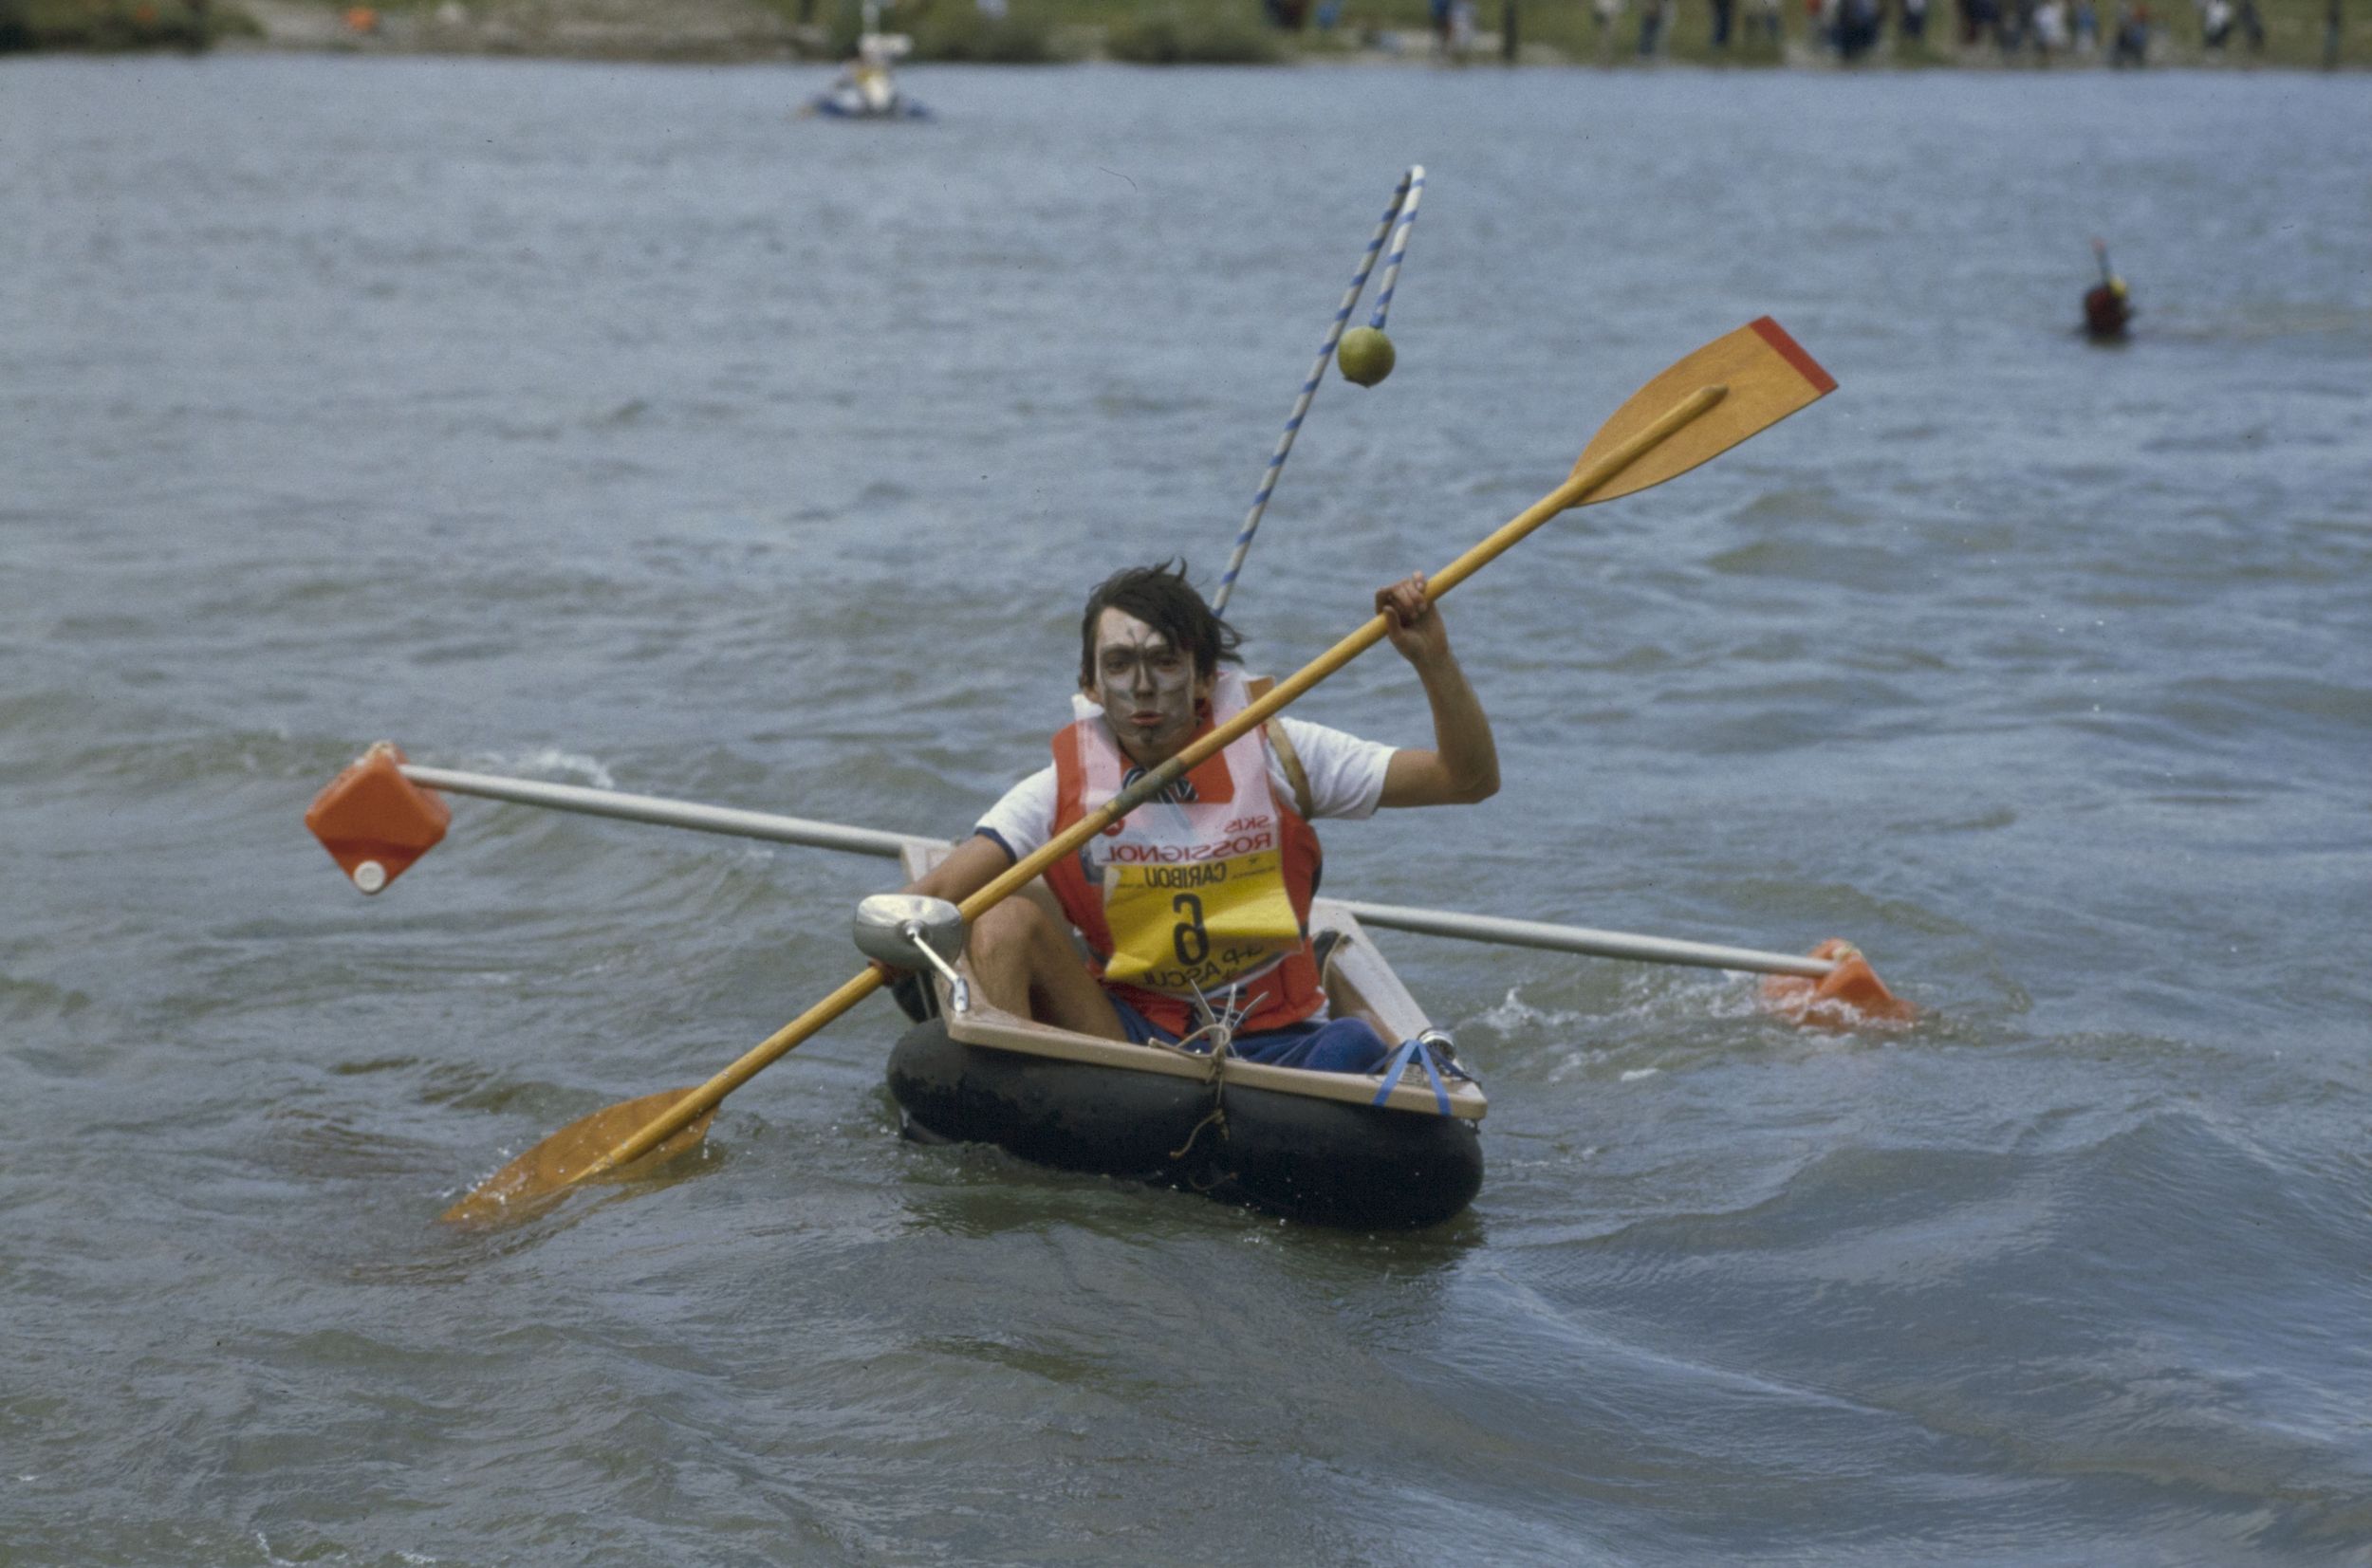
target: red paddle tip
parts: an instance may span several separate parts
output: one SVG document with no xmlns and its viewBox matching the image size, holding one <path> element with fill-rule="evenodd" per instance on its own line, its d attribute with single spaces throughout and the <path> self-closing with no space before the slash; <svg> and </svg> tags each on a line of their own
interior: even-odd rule
<svg viewBox="0 0 2372 1568">
<path fill-rule="evenodd" d="M 1767 975 L 1761 983 L 1761 1004 L 1769 1010 L 1803 1025 L 1845 1029 L 1868 1023 L 1909 1024 L 1918 1017 L 1915 1005 L 1892 994 L 1856 947 L 1841 939 L 1828 939 L 1813 950 L 1812 956 L 1835 963 L 1829 974 L 1818 980 L 1800 976 Z"/>
<path fill-rule="evenodd" d="M 1838 383 L 1773 318 L 1766 316 L 1750 323 L 1750 327 L 1823 396 L 1836 390 Z"/>
</svg>

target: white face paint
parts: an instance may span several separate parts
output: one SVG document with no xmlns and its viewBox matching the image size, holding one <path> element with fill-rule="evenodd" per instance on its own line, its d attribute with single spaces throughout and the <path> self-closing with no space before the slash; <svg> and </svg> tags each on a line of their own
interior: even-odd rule
<svg viewBox="0 0 2372 1568">
<path fill-rule="evenodd" d="M 1146 623 L 1120 610 L 1107 607 L 1098 620 L 1094 682 L 1084 690 L 1102 708 L 1123 750 L 1140 766 L 1155 766 L 1180 751 L 1196 728 L 1201 704 L 1208 696 L 1213 683 L 1196 675 L 1192 655 L 1174 647 L 1164 636 Z"/>
</svg>

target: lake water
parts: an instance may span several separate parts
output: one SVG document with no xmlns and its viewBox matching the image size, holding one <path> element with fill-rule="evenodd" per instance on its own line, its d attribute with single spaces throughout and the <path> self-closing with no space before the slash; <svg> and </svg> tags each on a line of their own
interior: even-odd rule
<svg viewBox="0 0 2372 1568">
<path fill-rule="evenodd" d="M 2361 77 L 917 69 L 935 124 L 869 127 L 795 118 L 827 72 L 261 57 L 0 65 L 0 1563 L 2372 1563 L 2372 102 Z M 380 899 L 359 898 L 299 825 L 311 795 L 369 741 L 392 736 L 416 759 L 912 831 L 958 835 L 1062 723 L 1084 588 L 1120 563 L 1181 551 L 1212 581 L 1294 391 L 1396 176 L 1420 159 L 1432 176 L 1391 322 L 1400 364 L 1381 388 L 1324 387 L 1233 606 L 1258 668 L 1289 672 L 1361 622 L 1373 585 L 1444 562 L 1551 488 L 1628 393 L 1696 345 L 1770 311 L 1839 378 L 1839 393 L 1692 476 L 1556 524 L 1452 597 L 1444 614 L 1500 732 L 1506 788 L 1487 806 L 1335 826 L 1327 882 L 1343 895 L 1793 950 L 1847 935 L 1927 1014 L 1910 1032 L 1804 1033 L 1757 1011 L 1750 978 L 1386 935 L 1383 944 L 1490 1087 L 1486 1186 L 1469 1215 L 1419 1235 L 1331 1234 L 1178 1194 L 900 1141 L 881 1070 L 899 1020 L 878 1000 L 740 1091 L 687 1178 L 589 1195 L 506 1231 L 440 1227 L 451 1197 L 573 1116 L 716 1071 L 851 972 L 846 916 L 884 864 L 457 800 L 452 839 Z M 1305 700 L 1309 717 L 1421 743 L 1424 709 L 1405 665 L 1380 651 Z M 2095 349 L 2074 330 L 2098 233 L 2135 289 L 2132 342 Z"/>
</svg>

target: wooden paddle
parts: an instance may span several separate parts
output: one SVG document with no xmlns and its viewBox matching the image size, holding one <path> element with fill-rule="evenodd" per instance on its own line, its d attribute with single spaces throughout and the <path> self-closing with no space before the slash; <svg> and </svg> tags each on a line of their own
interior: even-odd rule
<svg viewBox="0 0 2372 1568">
<path fill-rule="evenodd" d="M 1635 393 L 1590 442 L 1565 483 L 1430 578 L 1429 594 L 1437 600 L 1559 513 L 1575 507 L 1635 492 L 1687 471 L 1831 392 L 1837 383 L 1773 321 L 1766 317 L 1704 345 Z M 649 1096 L 594 1113 L 562 1128 L 491 1176 L 443 1214 L 449 1222 L 483 1222 L 534 1207 L 579 1182 L 618 1172 L 644 1157 L 671 1158 L 695 1145 L 718 1104 L 741 1084 L 847 1011 L 885 983 L 882 971 L 869 966 L 701 1086 Z M 1351 635 L 991 881 L 958 906 L 968 924 L 1028 884 L 1050 866 L 1285 708 L 1387 636 L 1390 617 L 1380 613 Z"/>
</svg>

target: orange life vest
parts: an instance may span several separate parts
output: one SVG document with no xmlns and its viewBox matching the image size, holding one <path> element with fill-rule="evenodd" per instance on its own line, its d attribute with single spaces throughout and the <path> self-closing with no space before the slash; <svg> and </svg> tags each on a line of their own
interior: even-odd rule
<svg viewBox="0 0 2372 1568">
<path fill-rule="evenodd" d="M 1045 874 L 1045 880 L 1091 950 L 1096 976 L 1153 1024 L 1178 1036 L 1197 1026 L 1193 999 L 1197 988 L 1216 1005 L 1229 990 L 1248 1012 L 1237 1032 L 1274 1029 L 1309 1017 L 1326 1003 L 1307 940 L 1308 916 L 1322 864 L 1317 834 L 1269 781 L 1267 742 L 1257 728 L 1187 774 L 1177 800 L 1148 802 Z M 1100 710 L 1083 701 L 1079 718 L 1051 740 L 1058 781 L 1054 831 L 1059 834 L 1117 793 L 1136 771 Z M 1239 710 L 1246 700 L 1239 675 L 1221 673 L 1196 737 Z"/>
</svg>

